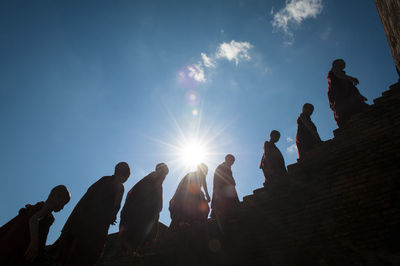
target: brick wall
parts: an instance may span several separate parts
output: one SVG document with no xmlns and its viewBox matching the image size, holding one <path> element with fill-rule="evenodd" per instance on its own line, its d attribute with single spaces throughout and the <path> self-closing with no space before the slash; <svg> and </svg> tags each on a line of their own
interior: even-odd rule
<svg viewBox="0 0 400 266">
<path fill-rule="evenodd" d="M 383 26 L 395 64 L 397 68 L 399 75 L 400 67 L 400 0 L 375 0 L 375 1 Z"/>
<path fill-rule="evenodd" d="M 238 265 L 253 264 L 258 265 L 400 265 L 400 89 L 398 84 L 389 91 L 385 92 L 383 97 L 376 99 L 374 104 L 364 113 L 354 116 L 348 126 L 335 131 L 335 138 L 325 143 L 314 151 L 306 160 L 288 166 L 289 176 L 276 187 L 255 190 L 253 195 L 246 196 L 242 204 L 240 214 L 233 218 L 229 226 L 229 234 L 236 235 L 231 242 L 231 254 L 239 254 L 231 263 L 239 261 Z"/>
</svg>

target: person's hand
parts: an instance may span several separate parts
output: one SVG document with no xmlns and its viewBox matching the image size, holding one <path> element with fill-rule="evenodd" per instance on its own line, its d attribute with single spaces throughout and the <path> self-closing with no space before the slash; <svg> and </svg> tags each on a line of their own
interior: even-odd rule
<svg viewBox="0 0 400 266">
<path fill-rule="evenodd" d="M 206 199 L 208 203 L 211 201 L 209 196 L 207 196 Z"/>
<path fill-rule="evenodd" d="M 38 253 L 38 249 L 37 245 L 30 243 L 25 254 L 25 259 L 30 262 L 33 262 L 36 258 Z"/>
</svg>

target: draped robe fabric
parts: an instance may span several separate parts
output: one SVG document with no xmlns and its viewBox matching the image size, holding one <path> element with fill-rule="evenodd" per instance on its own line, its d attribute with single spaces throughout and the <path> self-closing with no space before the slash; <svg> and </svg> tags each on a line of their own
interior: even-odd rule
<svg viewBox="0 0 400 266">
<path fill-rule="evenodd" d="M 317 144 L 321 142 L 315 125 L 311 120 L 310 116 L 303 113 L 302 113 L 297 120 L 297 126 L 296 143 L 298 151 L 299 157 L 300 158 L 304 157 L 304 155 L 308 154 Z M 303 121 L 307 121 L 309 125 L 312 129 L 318 136 L 318 137 L 314 136 L 312 132 L 305 126 Z"/>
<path fill-rule="evenodd" d="M 0 228 L 0 265 L 4 266 L 13 265 L 31 265 L 24 258 L 25 253 L 30 243 L 30 235 L 29 222 L 30 218 L 43 208 L 45 202 L 39 202 L 34 205 L 27 204 L 25 208 L 20 209 L 19 214 Z M 54 217 L 50 212 L 48 215 L 39 220 L 39 230 L 38 257 L 43 254 L 46 241 L 50 226 L 54 223 Z"/>
<path fill-rule="evenodd" d="M 337 77 L 331 69 L 328 74 L 328 96 L 330 107 L 333 111 L 335 120 L 337 123 L 338 127 L 342 127 L 350 118 L 354 114 L 358 113 L 366 109 L 369 105 L 365 103 L 366 99 L 353 84 L 350 80 Z"/>
<path fill-rule="evenodd" d="M 165 178 L 165 176 L 152 172 L 134 185 L 127 195 L 124 206 L 121 211 L 119 230 L 119 236 L 124 246 L 125 243 L 133 249 L 135 250 L 146 241 L 153 241 L 157 235 L 159 215 L 162 209 L 162 184 Z"/>
<path fill-rule="evenodd" d="M 200 176 L 197 172 L 191 172 L 184 177 L 179 184 L 177 189 L 173 197 L 170 201 L 169 208 L 172 221 L 170 227 L 172 229 L 176 229 L 181 222 L 189 224 L 198 223 L 202 223 L 206 222 L 209 211 L 209 206 L 204 194 L 201 189 L 201 181 L 205 183 L 205 177 Z M 200 178 L 203 178 L 204 180 L 200 180 Z"/>
<path fill-rule="evenodd" d="M 265 177 L 265 182 L 275 182 L 277 178 L 286 176 L 287 172 L 285 165 L 284 159 L 280 151 L 273 142 L 265 141 L 264 146 L 264 153 L 260 165 L 260 169 L 262 169 Z"/>
<path fill-rule="evenodd" d="M 60 237 L 53 245 L 51 251 L 56 261 L 61 265 L 94 265 L 102 255 L 110 224 L 114 222 L 120 206 L 121 199 L 116 199 L 117 195 L 122 195 L 124 190 L 123 185 L 119 182 L 115 176 L 105 176 L 100 179 L 91 186 L 75 207 L 64 226 Z"/>
<path fill-rule="evenodd" d="M 213 189 L 213 193 L 211 205 L 212 210 L 211 217 L 215 217 L 217 215 L 224 215 L 232 209 L 239 204 L 239 200 L 237 192 L 235 188 L 236 184 L 232 174 L 231 168 L 224 162 L 218 166 L 215 172 L 214 176 Z"/>
</svg>

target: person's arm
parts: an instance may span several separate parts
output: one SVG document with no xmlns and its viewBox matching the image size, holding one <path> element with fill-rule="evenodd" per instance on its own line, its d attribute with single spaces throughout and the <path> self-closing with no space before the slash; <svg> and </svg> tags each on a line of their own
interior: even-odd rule
<svg viewBox="0 0 400 266">
<path fill-rule="evenodd" d="M 343 79 L 346 79 L 350 81 L 355 85 L 359 84 L 359 83 L 358 79 L 349 75 L 346 75 L 345 72 L 337 69 L 332 69 L 332 71 L 336 77 Z"/>
<path fill-rule="evenodd" d="M 40 210 L 31 217 L 29 221 L 30 243 L 26 251 L 25 255 L 25 259 L 31 262 L 33 262 L 37 256 L 38 254 L 37 255 L 39 248 L 39 222 L 45 217 L 52 212 L 51 211 L 49 207 L 46 203 L 42 208 L 41 210 Z"/>
<path fill-rule="evenodd" d="M 121 184 L 119 184 L 118 187 L 118 192 L 114 200 L 114 209 L 113 213 L 114 217 L 112 222 L 110 223 L 113 225 L 117 224 L 116 223 L 117 218 L 116 216 L 120 208 L 121 203 L 124 191 L 124 186 Z"/>
<path fill-rule="evenodd" d="M 347 79 L 351 81 L 353 84 L 354 85 L 358 85 L 359 84 L 359 80 L 357 78 L 347 75 L 345 75 Z"/>
<path fill-rule="evenodd" d="M 206 178 L 204 177 L 205 178 L 201 178 L 201 185 L 202 185 L 205 192 L 207 201 L 210 202 L 210 197 L 208 191 L 206 182 Z"/>
</svg>

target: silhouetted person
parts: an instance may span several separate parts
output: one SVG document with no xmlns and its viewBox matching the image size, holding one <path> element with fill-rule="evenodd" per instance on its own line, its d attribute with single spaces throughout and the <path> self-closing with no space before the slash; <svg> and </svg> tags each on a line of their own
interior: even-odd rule
<svg viewBox="0 0 400 266">
<path fill-rule="evenodd" d="M 197 167 L 197 171 L 189 173 L 181 180 L 175 193 L 169 204 L 169 208 L 172 221 L 169 227 L 173 230 L 194 224 L 202 224 L 206 222 L 209 211 L 208 201 L 210 203 L 210 198 L 207 187 L 206 180 L 206 176 L 208 172 L 208 168 L 205 164 L 201 164 Z M 201 188 L 204 188 L 205 196 L 201 189 Z"/>
<path fill-rule="evenodd" d="M 128 192 L 124 206 L 121 211 L 119 230 L 119 235 L 123 251 L 126 252 L 135 251 L 146 241 L 153 241 L 155 238 L 158 231 L 158 226 L 159 214 L 162 209 L 162 184 L 169 170 L 166 164 L 161 163 L 157 165 L 155 170 L 141 180 Z"/>
<path fill-rule="evenodd" d="M 228 212 L 234 208 L 239 204 L 239 200 L 237 192 L 235 188 L 236 184 L 232 174 L 231 166 L 235 163 L 235 158 L 232 154 L 225 155 L 225 161 L 216 168 L 214 175 L 213 189 L 213 193 L 211 205 L 212 210 L 211 217 L 220 218 L 224 217 Z"/>
<path fill-rule="evenodd" d="M 280 133 L 276 130 L 272 130 L 270 134 L 270 141 L 265 141 L 264 146 L 264 153 L 260 165 L 260 169 L 262 169 L 265 177 L 264 186 L 268 183 L 273 183 L 282 177 L 286 176 L 287 172 L 285 165 L 284 159 L 280 151 L 276 146 L 275 143 L 279 141 L 280 137 Z"/>
<path fill-rule="evenodd" d="M 299 156 L 300 160 L 302 158 L 311 151 L 314 147 L 322 142 L 316 128 L 315 124 L 311 120 L 311 116 L 314 110 L 314 106 L 309 103 L 303 104 L 302 112 L 298 118 L 297 123 L 298 127 L 297 128 L 296 143 L 298 151 Z"/>
<path fill-rule="evenodd" d="M 9 265 L 28 265 L 32 262 L 40 263 L 37 261 L 43 254 L 46 241 L 50 226 L 53 224 L 54 220 L 53 211 L 58 212 L 63 209 L 64 205 L 68 203 L 70 199 L 70 193 L 64 185 L 59 185 L 52 189 L 46 201 L 39 202 L 34 205 L 27 204 L 24 208 L 20 209 L 18 215 L 0 228 L 0 265 L 4 266 Z"/>
<path fill-rule="evenodd" d="M 116 165 L 114 175 L 110 176 L 105 176 L 100 179 L 91 186 L 75 207 L 63 228 L 61 235 L 57 241 L 53 244 L 51 252 L 56 262 L 60 265 L 94 265 L 102 255 L 110 224 L 115 224 L 117 211 L 118 213 L 124 190 L 123 183 L 127 180 L 130 175 L 130 169 L 127 163 L 121 162 Z"/>
<path fill-rule="evenodd" d="M 358 79 L 350 76 L 345 73 L 344 69 L 346 65 L 344 59 L 337 59 L 332 62 L 332 67 L 328 74 L 328 95 L 330 106 L 334 113 L 334 117 L 337 123 L 339 128 L 343 126 L 350 118 L 354 114 L 358 113 L 365 110 L 369 105 L 364 102 L 368 100 L 362 95 L 360 93 L 356 86 L 359 82 Z"/>
</svg>

